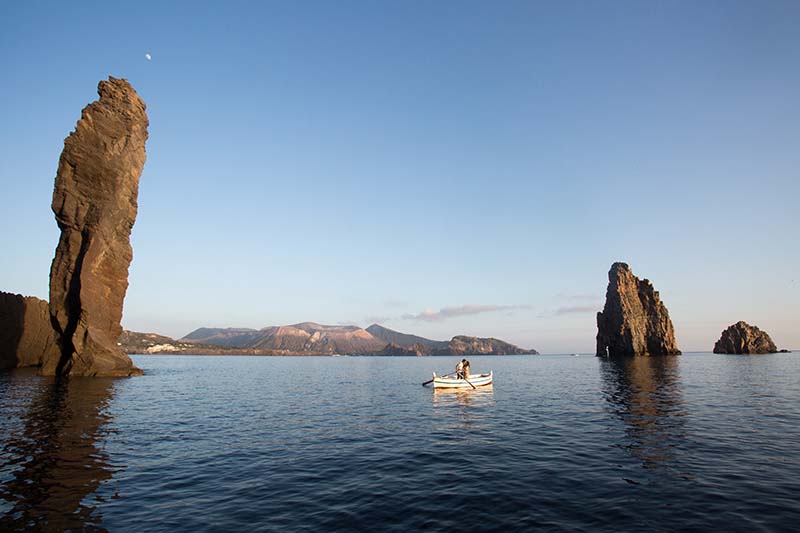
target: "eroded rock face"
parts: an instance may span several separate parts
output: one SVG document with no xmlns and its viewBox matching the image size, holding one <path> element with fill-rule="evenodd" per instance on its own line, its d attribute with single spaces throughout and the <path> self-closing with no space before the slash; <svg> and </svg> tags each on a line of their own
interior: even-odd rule
<svg viewBox="0 0 800 533">
<path fill-rule="evenodd" d="M 604 310 L 597 315 L 597 355 L 623 356 L 640 355 L 675 355 L 680 354 L 675 340 L 674 329 L 667 310 L 651 283 L 646 279 L 641 280 L 634 275 L 627 264 L 618 262 L 613 264 L 609 272 L 609 282 Z"/>
<path fill-rule="evenodd" d="M 744 321 L 740 321 L 723 331 L 720 338 L 715 344 L 713 352 L 719 354 L 759 354 L 774 353 L 778 351 L 776 346 L 768 334 L 755 326 L 751 326 Z"/>
<path fill-rule="evenodd" d="M 16 294 L 0 292 L 0 370 L 25 367 L 41 366 L 45 361 L 56 362 L 60 359 L 60 351 L 51 322 L 48 303 L 35 297 L 26 297 Z"/>
<path fill-rule="evenodd" d="M 144 103 L 127 81 L 111 77 L 97 86 L 100 99 L 85 107 L 75 129 L 68 137 L 59 162 L 52 205 L 61 234 L 50 274 L 50 310 L 53 324 L 60 336 L 61 358 L 56 364 L 46 364 L 41 368 L 44 374 L 111 376 L 124 376 L 141 373 L 116 343 L 122 331 L 121 322 L 124 299 L 128 284 L 128 270 L 132 257 L 130 235 L 136 217 L 139 179 L 144 165 L 148 122 Z"/>
</svg>

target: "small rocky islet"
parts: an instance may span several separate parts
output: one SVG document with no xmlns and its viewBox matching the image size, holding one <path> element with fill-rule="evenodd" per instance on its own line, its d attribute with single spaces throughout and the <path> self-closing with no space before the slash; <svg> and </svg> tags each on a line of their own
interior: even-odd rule
<svg viewBox="0 0 800 533">
<path fill-rule="evenodd" d="M 714 344 L 713 353 L 720 354 L 760 354 L 775 353 L 779 351 L 769 335 L 755 326 L 751 326 L 742 320 L 726 328 L 721 334 L 720 339 Z"/>
<path fill-rule="evenodd" d="M 391 330 L 375 323 L 365 330 L 354 326 L 326 326 L 310 322 L 286 326 L 273 326 L 259 330 L 202 328 L 177 341 L 163 336 L 123 331 L 121 320 L 132 254 L 130 236 L 137 214 L 138 185 L 146 157 L 145 149 L 149 123 L 144 102 L 126 80 L 111 77 L 98 83 L 99 99 L 84 108 L 74 130 L 65 140 L 56 175 L 52 206 L 61 233 L 50 273 L 49 301 L 0 291 L 0 370 L 38 366 L 42 375 L 97 376 L 123 377 L 142 374 L 126 353 L 233 353 L 271 355 L 330 355 L 339 353 L 389 356 L 537 354 L 497 339 L 457 336 L 448 341 L 436 341 Z M 636 277 L 626 263 L 617 262 L 609 270 L 605 307 L 597 316 L 596 355 L 603 356 L 680 355 L 668 311 L 650 282 Z M 755 354 L 779 351 L 767 333 L 740 320 L 725 330 L 713 348 L 715 353 Z"/>
</svg>

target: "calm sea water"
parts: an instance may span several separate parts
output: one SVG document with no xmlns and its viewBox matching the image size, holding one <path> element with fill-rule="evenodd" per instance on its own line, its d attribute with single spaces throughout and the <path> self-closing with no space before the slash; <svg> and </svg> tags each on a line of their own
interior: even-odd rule
<svg viewBox="0 0 800 533">
<path fill-rule="evenodd" d="M 435 371 L 450 371 L 457 358 L 243 357 L 135 356 L 146 376 L 122 380 L 74 379 L 60 383 L 25 372 L 0 375 L 0 529 L 73 529 L 123 531 L 289 531 L 413 529 L 643 531 L 697 530 L 790 531 L 800 526 L 800 354 L 748 356 L 691 355 L 611 361 L 588 356 L 471 357 L 473 372 L 495 370 L 495 384 L 491 390 L 441 393 L 419 385 Z"/>
</svg>

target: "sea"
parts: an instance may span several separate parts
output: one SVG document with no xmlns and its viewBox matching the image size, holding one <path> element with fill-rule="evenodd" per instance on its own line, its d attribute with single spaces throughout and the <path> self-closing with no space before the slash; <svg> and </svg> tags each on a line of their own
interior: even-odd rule
<svg viewBox="0 0 800 533">
<path fill-rule="evenodd" d="M 587 356 L 470 356 L 472 373 L 494 371 L 494 385 L 486 389 L 442 393 L 420 385 L 434 373 L 452 372 L 457 357 L 345 357 L 133 356 L 145 376 L 117 380 L 78 378 L 59 381 L 22 370 L 0 376 L 0 530 L 91 531 L 412 531 L 798 531 L 800 527 L 800 353 L 745 356 L 693 353 L 680 356 L 610 359 Z"/>
</svg>

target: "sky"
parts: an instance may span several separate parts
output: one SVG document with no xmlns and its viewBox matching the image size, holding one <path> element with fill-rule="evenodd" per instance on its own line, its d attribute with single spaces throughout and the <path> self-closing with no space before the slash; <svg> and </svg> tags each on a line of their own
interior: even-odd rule
<svg viewBox="0 0 800 533">
<path fill-rule="evenodd" d="M 59 234 L 50 206 L 59 155 L 84 106 L 97 99 L 97 82 L 110 76 L 127 78 L 147 104 L 150 126 L 123 323 L 125 328 L 180 337 L 199 327 L 260 327 L 305 321 L 366 326 L 376 321 L 390 328 L 443 340 L 459 334 L 496 337 L 546 353 L 594 352 L 597 311 L 602 309 L 610 264 L 622 260 L 661 292 L 683 351 L 709 351 L 724 328 L 741 319 L 768 331 L 779 347 L 800 349 L 800 32 L 800 3 L 795 1 L 501 2 L 135 2 L 0 2 L 0 228 L 0 290 L 47 298 L 49 269 Z"/>
</svg>

